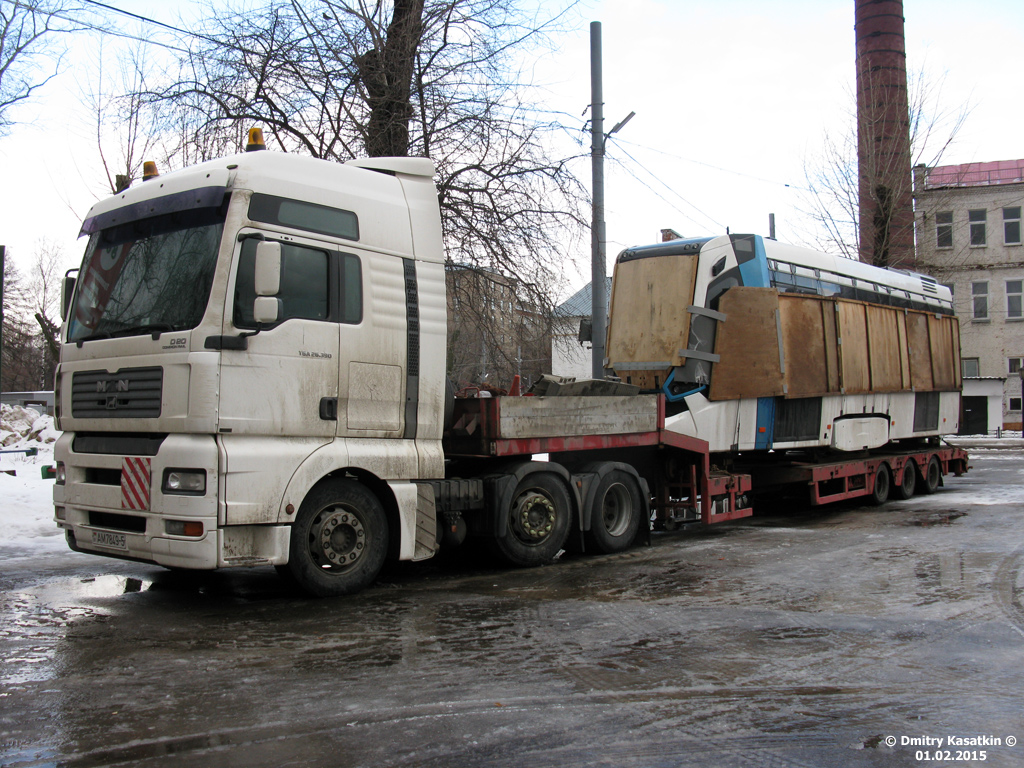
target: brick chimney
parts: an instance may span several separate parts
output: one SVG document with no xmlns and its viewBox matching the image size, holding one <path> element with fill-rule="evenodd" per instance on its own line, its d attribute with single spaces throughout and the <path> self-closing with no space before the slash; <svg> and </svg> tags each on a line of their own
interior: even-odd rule
<svg viewBox="0 0 1024 768">
<path fill-rule="evenodd" d="M 916 262 L 914 249 L 912 183 L 903 5 L 902 0 L 856 0 L 855 23 L 856 49 L 859 188 L 860 215 L 859 226 L 861 260 L 875 265 L 913 268 Z"/>
</svg>

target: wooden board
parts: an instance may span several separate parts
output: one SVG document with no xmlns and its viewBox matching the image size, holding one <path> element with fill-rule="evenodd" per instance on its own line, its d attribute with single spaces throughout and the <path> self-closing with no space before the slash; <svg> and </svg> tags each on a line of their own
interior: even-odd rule
<svg viewBox="0 0 1024 768">
<path fill-rule="evenodd" d="M 933 377 L 931 357 L 931 347 L 929 336 L 928 315 L 918 312 L 906 312 L 906 318 L 910 368 L 911 384 L 913 391 L 931 391 L 933 387 Z"/>
<path fill-rule="evenodd" d="M 815 297 L 781 294 L 779 298 L 779 304 L 785 360 L 786 397 L 805 397 L 825 394 L 838 389 L 838 375 L 835 344 L 834 311 L 832 302 Z M 831 347 L 827 342 L 830 337 L 832 341 Z"/>
<path fill-rule="evenodd" d="M 866 316 L 866 305 L 857 302 L 839 301 L 837 305 L 837 318 L 840 341 L 840 355 L 842 391 L 847 394 L 852 394 L 869 392 L 871 387 L 867 321 Z"/>
<path fill-rule="evenodd" d="M 785 386 L 779 354 L 779 294 L 772 288 L 734 287 L 722 294 L 718 309 L 726 315 L 726 320 L 718 324 L 715 351 L 721 360 L 713 365 L 711 381 L 710 400 L 722 400 L 785 395 Z"/>
<path fill-rule="evenodd" d="M 907 313 L 903 311 L 896 311 L 896 315 L 901 363 L 901 390 L 910 390 L 912 385 L 911 382 L 910 363 L 907 330 Z"/>
<path fill-rule="evenodd" d="M 874 392 L 893 392 L 903 389 L 900 340 L 896 311 L 891 308 L 874 305 L 866 305 L 869 353 L 870 390 Z"/>
<path fill-rule="evenodd" d="M 658 375 L 662 384 L 670 368 L 682 364 L 678 351 L 687 347 L 690 325 L 688 307 L 692 305 L 697 262 L 696 254 L 676 255 L 634 259 L 616 265 L 611 300 L 611 314 L 607 338 L 607 354 L 610 364 L 623 379 L 633 373 L 633 383 L 645 386 L 638 378 L 645 379 Z M 665 370 L 654 372 L 639 367 L 635 369 L 629 367 L 630 362 L 641 364 L 665 362 Z"/>
<path fill-rule="evenodd" d="M 928 315 L 928 323 L 933 382 L 933 388 L 940 390 L 951 390 L 956 388 L 958 378 L 954 363 L 953 341 L 954 337 L 952 327 L 948 317 Z"/>
</svg>

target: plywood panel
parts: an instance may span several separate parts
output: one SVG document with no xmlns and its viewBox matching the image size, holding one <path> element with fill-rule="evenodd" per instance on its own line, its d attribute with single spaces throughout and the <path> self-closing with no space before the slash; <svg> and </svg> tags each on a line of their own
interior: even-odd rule
<svg viewBox="0 0 1024 768">
<path fill-rule="evenodd" d="M 962 379 L 962 369 L 959 322 L 954 318 L 952 318 L 951 325 L 953 340 L 954 369 L 956 377 L 956 388 L 961 389 L 963 384 Z"/>
<path fill-rule="evenodd" d="M 957 375 L 954 367 L 953 334 L 950 318 L 927 315 L 929 332 L 933 382 L 933 388 L 940 390 L 950 390 L 956 387 Z"/>
<path fill-rule="evenodd" d="M 630 369 L 628 363 L 666 362 L 665 371 L 680 363 L 678 350 L 687 347 L 691 317 L 687 309 L 693 302 L 697 255 L 690 254 L 634 259 L 616 265 L 611 301 L 611 318 L 608 329 L 607 350 L 609 361 L 619 375 Z M 663 382 L 665 373 L 658 372 Z"/>
<path fill-rule="evenodd" d="M 931 358 L 931 347 L 929 339 L 928 322 L 928 316 L 919 312 L 907 312 L 906 319 L 912 388 L 916 391 L 929 391 L 933 389 L 933 378 Z"/>
<path fill-rule="evenodd" d="M 898 340 L 901 364 L 901 390 L 907 390 L 911 389 L 910 365 L 907 330 L 906 312 L 897 310 L 895 312 L 897 322 Z"/>
<path fill-rule="evenodd" d="M 888 307 L 869 305 L 865 308 L 867 320 L 871 390 L 875 392 L 889 392 L 898 391 L 902 388 L 900 340 L 895 310 Z"/>
<path fill-rule="evenodd" d="M 713 365 L 711 381 L 710 399 L 717 400 L 776 396 L 784 394 L 784 383 L 779 356 L 779 297 L 774 288 L 733 287 L 722 295 L 718 310 L 726 314 L 726 321 L 718 324 L 715 351 L 721 360 Z"/>
<path fill-rule="evenodd" d="M 828 301 L 822 303 L 824 338 L 827 365 L 828 391 L 833 394 L 841 391 L 841 382 L 839 358 L 837 317 L 837 306 L 835 301 Z"/>
<path fill-rule="evenodd" d="M 841 301 L 837 303 L 839 335 L 841 340 L 840 353 L 842 391 L 848 394 L 870 392 L 870 367 L 867 326 L 865 305 L 858 303 Z"/>
<path fill-rule="evenodd" d="M 827 394 L 829 390 L 829 370 L 823 308 L 832 303 L 818 298 L 783 294 L 779 296 L 779 304 L 785 360 L 786 397 L 803 397 Z"/>
</svg>

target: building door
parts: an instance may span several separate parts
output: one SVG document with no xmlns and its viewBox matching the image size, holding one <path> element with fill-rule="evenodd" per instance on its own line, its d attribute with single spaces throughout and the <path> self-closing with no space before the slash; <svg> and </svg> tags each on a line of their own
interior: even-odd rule
<svg viewBox="0 0 1024 768">
<path fill-rule="evenodd" d="M 964 396 L 962 400 L 963 415 L 959 434 L 968 435 L 985 434 L 988 430 L 988 398 L 984 396 Z"/>
</svg>

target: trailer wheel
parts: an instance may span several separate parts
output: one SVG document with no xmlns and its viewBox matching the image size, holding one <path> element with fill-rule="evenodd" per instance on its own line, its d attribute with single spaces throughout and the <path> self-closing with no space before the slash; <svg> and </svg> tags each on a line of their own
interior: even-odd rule
<svg viewBox="0 0 1024 768">
<path fill-rule="evenodd" d="M 586 542 L 588 547 L 600 553 L 609 554 L 623 551 L 631 545 L 636 535 L 643 509 L 643 500 L 635 479 L 629 473 L 619 470 L 613 470 L 603 477 L 595 492 L 591 516 L 590 530 L 586 531 Z"/>
<path fill-rule="evenodd" d="M 568 493 L 563 483 L 553 473 L 537 472 L 527 476 L 520 481 L 512 495 L 512 501 L 506 511 L 508 530 L 504 536 L 499 536 L 493 541 L 499 555 L 513 565 L 524 566 L 535 566 L 551 560 L 560 552 L 568 537 L 571 520 L 571 506 Z"/>
<path fill-rule="evenodd" d="M 908 460 L 903 470 L 902 484 L 894 485 L 893 490 L 894 499 L 905 500 L 909 499 L 914 495 L 917 485 L 917 471 L 916 463 L 912 460 Z"/>
<path fill-rule="evenodd" d="M 364 486 L 351 479 L 332 479 L 317 486 L 309 493 L 301 505 L 292 528 L 289 551 L 288 574 L 305 591 L 319 597 L 326 597 L 355 593 L 373 583 L 382 568 L 388 548 L 388 528 L 385 514 L 379 500 Z"/>
<path fill-rule="evenodd" d="M 932 456 L 929 461 L 927 467 L 922 476 L 923 482 L 920 492 L 923 494 L 932 494 L 937 490 L 941 483 L 942 472 L 940 462 L 936 456 Z"/>
<path fill-rule="evenodd" d="M 874 506 L 879 506 L 885 503 L 888 499 L 891 485 L 891 473 L 887 464 L 881 463 L 875 473 L 875 478 L 873 490 L 870 496 L 870 501 Z"/>
</svg>

